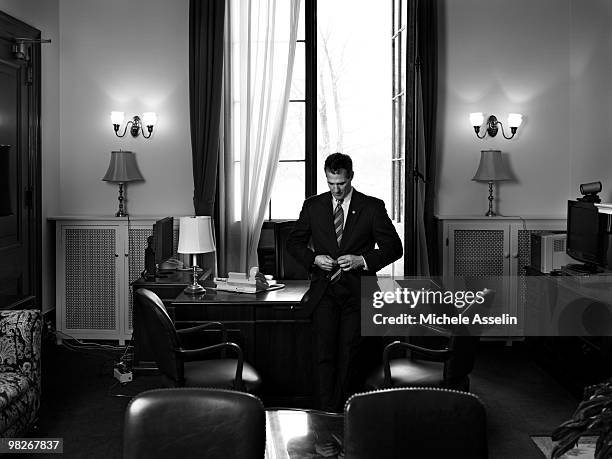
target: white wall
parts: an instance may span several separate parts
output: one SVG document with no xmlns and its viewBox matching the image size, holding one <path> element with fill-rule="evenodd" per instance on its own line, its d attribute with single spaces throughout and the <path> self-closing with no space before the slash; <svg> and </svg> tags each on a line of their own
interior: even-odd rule
<svg viewBox="0 0 612 459">
<path fill-rule="evenodd" d="M 570 141 L 571 157 L 571 188 L 574 195 L 580 183 L 599 180 L 603 181 L 602 201 L 612 202 L 612 62 L 612 3 L 608 0 L 591 0 L 584 2 L 572 0 L 571 60 L 570 65 L 571 88 L 570 95 L 571 117 L 571 137 Z"/>
<path fill-rule="evenodd" d="M 0 0 L 0 10 L 24 22 L 41 30 L 42 38 L 50 38 L 53 43 L 41 45 L 42 68 L 41 99 L 41 163 L 42 185 L 42 258 L 43 268 L 42 291 L 42 304 L 43 312 L 52 309 L 55 303 L 55 280 L 54 237 L 53 226 L 46 221 L 47 216 L 57 214 L 59 206 L 59 158 L 60 146 L 59 103 L 60 96 L 59 89 L 59 57 L 60 53 L 58 0 Z"/>
<path fill-rule="evenodd" d="M 437 208 L 439 214 L 480 214 L 487 206 L 487 185 L 470 181 L 476 169 L 480 149 L 500 148 L 508 158 L 517 178 L 515 183 L 502 183 L 499 192 L 499 211 L 506 215 L 566 215 L 566 200 L 579 197 L 579 184 L 599 180 L 603 182 L 602 201 L 612 201 L 612 67 L 612 3 L 606 0 L 549 0 L 504 2 L 500 0 L 441 0 L 440 4 L 440 77 L 439 82 L 440 160 Z M 508 112 L 522 112 L 526 117 L 516 139 L 509 141 L 501 138 L 477 140 L 467 121 L 468 114 L 474 110 L 504 118 Z"/>
<path fill-rule="evenodd" d="M 189 120 L 188 87 L 188 0 L 103 0 L 60 0 L 60 48 L 61 92 L 60 119 L 62 129 L 61 142 L 60 213 L 66 215 L 113 215 L 117 207 L 118 186 L 101 181 L 107 169 L 111 151 L 120 149 L 134 151 L 145 181 L 128 185 L 128 210 L 131 215 L 176 215 L 193 213 L 192 197 L 193 193 Z M 126 118 L 147 111 L 158 113 L 158 125 L 151 139 L 132 138 L 129 133 L 122 139 L 115 137 L 109 117 L 112 110 L 125 111 Z"/>
<path fill-rule="evenodd" d="M 439 4 L 440 51 L 439 56 L 439 166 L 437 212 L 441 214 L 483 215 L 487 208 L 488 185 L 471 180 L 477 168 L 481 149 L 500 149 L 506 157 L 517 179 L 514 183 L 504 182 L 499 188 L 499 212 L 506 215 L 534 215 L 538 214 L 561 215 L 565 214 L 565 201 L 574 194 L 571 183 L 570 110 L 570 0 L 517 0 L 510 2 L 499 0 L 441 0 Z M 469 113 L 476 111 L 495 115 L 505 124 L 508 112 L 524 113 L 524 122 L 514 140 L 502 139 L 501 132 L 494 138 L 477 139 L 468 120 Z"/>
</svg>

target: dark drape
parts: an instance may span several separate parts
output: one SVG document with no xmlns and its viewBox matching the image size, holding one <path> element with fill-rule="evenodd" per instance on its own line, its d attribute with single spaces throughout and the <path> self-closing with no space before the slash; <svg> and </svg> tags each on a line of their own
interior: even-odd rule
<svg viewBox="0 0 612 459">
<path fill-rule="evenodd" d="M 407 29 L 406 88 L 412 90 L 406 92 L 406 161 L 405 244 L 404 271 L 406 275 L 425 275 L 438 273 L 437 260 L 437 235 L 433 213 L 435 194 L 436 160 L 436 142 L 435 137 L 437 94 L 437 15 L 436 1 L 428 0 L 407 0 Z M 427 252 L 428 266 L 428 273 L 424 272 L 424 266 L 418 257 Z M 426 250 L 418 245 L 426 242 L 428 246 Z M 420 236 L 424 226 L 425 239 Z M 419 200 L 424 200 L 423 206 L 419 205 Z"/>
<path fill-rule="evenodd" d="M 194 192 L 193 200 L 195 215 L 213 215 L 217 182 L 217 170 L 219 150 L 219 131 L 221 112 L 225 0 L 190 0 L 189 61 L 190 115 Z"/>
<path fill-rule="evenodd" d="M 420 65 L 417 68 L 417 78 L 420 77 L 423 105 L 422 109 L 423 115 L 423 125 L 425 153 L 425 168 L 421 171 L 425 178 L 425 195 L 424 218 L 429 257 L 430 273 L 435 274 L 439 273 L 437 250 L 438 245 L 437 240 L 436 222 L 434 216 L 434 205 L 436 185 L 436 127 L 437 91 L 437 1 L 425 0 L 417 0 L 417 58 Z"/>
</svg>

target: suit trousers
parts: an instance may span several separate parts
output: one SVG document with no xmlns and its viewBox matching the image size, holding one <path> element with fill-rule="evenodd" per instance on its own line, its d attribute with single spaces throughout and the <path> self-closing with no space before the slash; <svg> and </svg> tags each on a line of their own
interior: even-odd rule
<svg viewBox="0 0 612 459">
<path fill-rule="evenodd" d="M 364 341 L 360 331 L 360 300 L 358 292 L 352 292 L 346 287 L 341 279 L 338 283 L 329 285 L 325 293 L 313 313 L 314 340 L 319 402 L 319 409 L 335 412 L 341 412 L 345 401 L 351 394 L 359 390 L 361 386 L 358 358 L 362 349 Z"/>
</svg>

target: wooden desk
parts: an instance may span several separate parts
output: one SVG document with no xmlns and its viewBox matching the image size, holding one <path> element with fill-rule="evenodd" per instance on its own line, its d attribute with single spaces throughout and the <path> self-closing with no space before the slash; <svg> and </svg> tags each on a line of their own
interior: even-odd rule
<svg viewBox="0 0 612 459">
<path fill-rule="evenodd" d="M 283 289 L 255 294 L 250 294 L 208 290 L 205 294 L 193 295 L 181 293 L 167 308 L 178 329 L 208 321 L 219 321 L 227 324 L 229 340 L 237 343 L 242 347 L 246 360 L 253 364 L 261 375 L 263 383 L 260 395 L 267 405 L 303 407 L 311 407 L 314 399 L 313 380 L 313 353 L 311 319 L 304 314 L 300 301 L 309 286 L 309 281 L 286 281 Z M 204 287 L 211 284 L 203 283 Z"/>
<path fill-rule="evenodd" d="M 581 276 L 556 276 L 543 273 L 529 265 L 526 269 L 526 298 L 527 342 L 533 350 L 532 354 L 539 364 L 555 376 L 571 392 L 579 398 L 586 386 L 600 382 L 612 375 L 612 339 L 610 335 L 612 302 L 609 296 L 611 281 L 610 273 Z M 538 311 L 536 316 L 530 320 L 530 310 Z"/>
<path fill-rule="evenodd" d="M 255 294 L 238 293 L 209 290 L 204 294 L 190 295 L 183 292 L 184 287 L 190 282 L 189 272 L 179 271 L 169 277 L 150 281 L 139 279 L 132 284 L 133 290 L 145 287 L 159 295 L 178 329 L 210 321 L 219 321 L 226 324 L 228 331 L 228 339 L 240 345 L 248 362 L 255 366 L 262 377 L 263 383 L 260 395 L 267 405 L 299 407 L 312 407 L 314 398 L 313 379 L 313 353 L 311 319 L 304 314 L 300 301 L 308 287 L 310 281 L 286 281 L 283 289 Z M 134 316 L 134 342 L 135 350 L 134 365 L 136 370 L 157 369 L 144 335 L 138 326 L 138 317 Z M 218 332 L 212 330 L 197 343 L 186 343 L 187 346 L 200 346 L 218 342 Z M 213 286 L 212 281 L 199 282 L 206 287 Z"/>
</svg>

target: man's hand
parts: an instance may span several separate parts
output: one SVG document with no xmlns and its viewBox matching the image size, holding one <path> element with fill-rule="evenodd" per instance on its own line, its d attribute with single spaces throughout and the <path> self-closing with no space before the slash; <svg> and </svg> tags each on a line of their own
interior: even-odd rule
<svg viewBox="0 0 612 459">
<path fill-rule="evenodd" d="M 337 264 L 337 262 L 328 255 L 318 255 L 315 257 L 314 264 L 317 266 L 321 269 L 325 271 L 331 271 Z"/>
<path fill-rule="evenodd" d="M 343 255 L 338 258 L 338 263 L 342 270 L 346 271 L 358 269 L 364 266 L 364 261 L 362 256 L 350 255 Z"/>
</svg>

